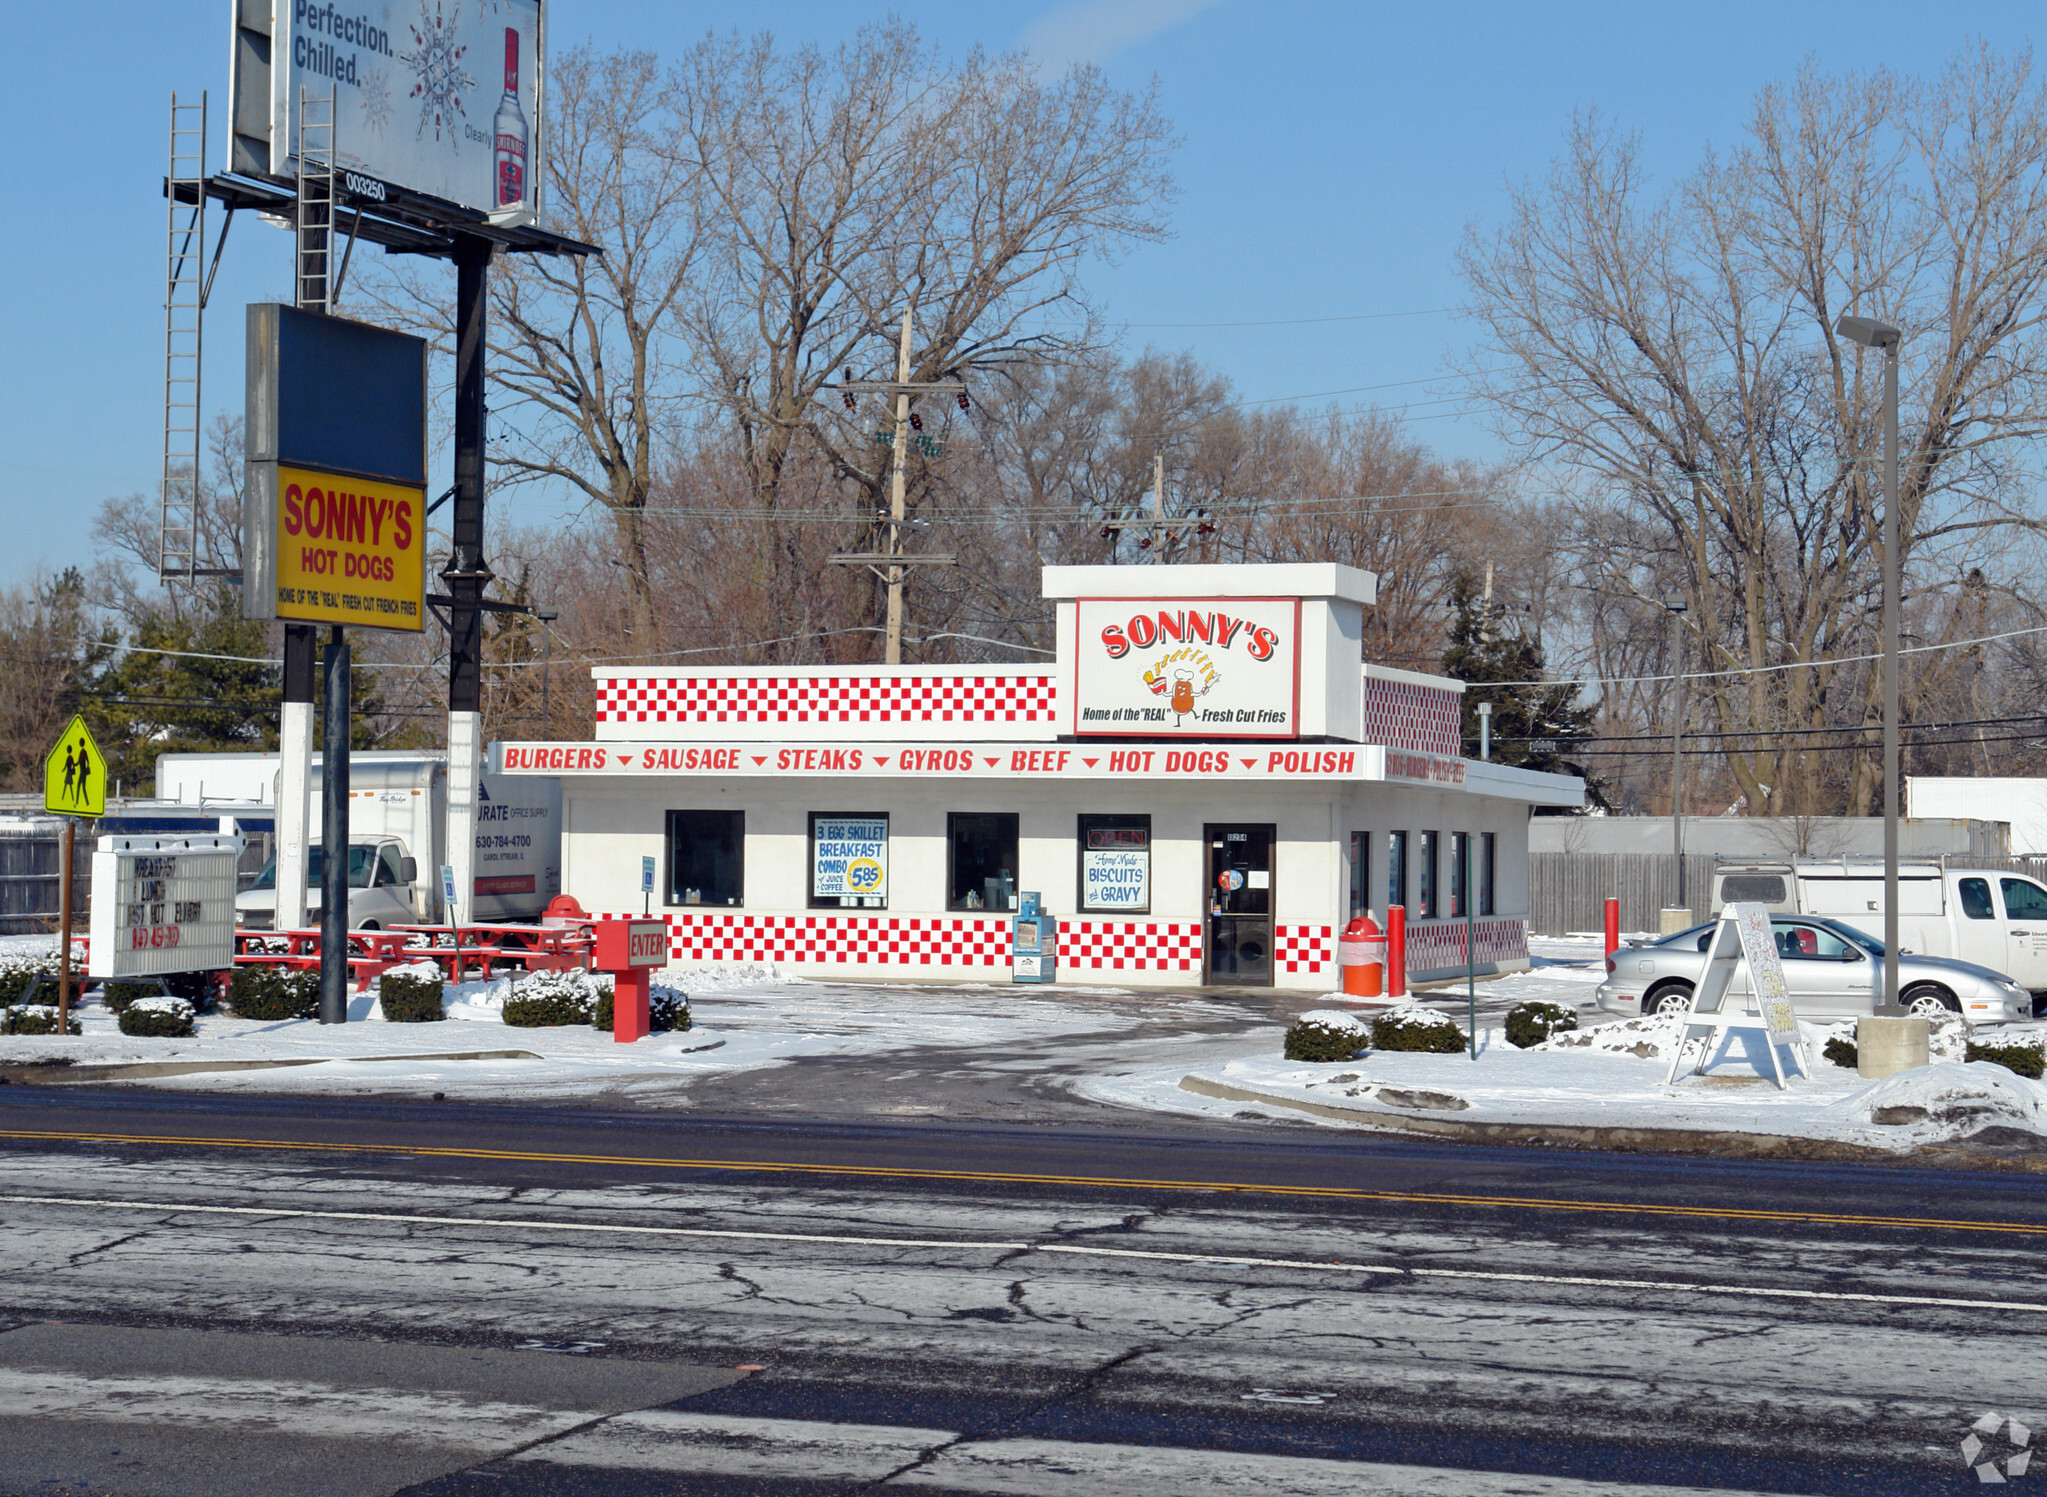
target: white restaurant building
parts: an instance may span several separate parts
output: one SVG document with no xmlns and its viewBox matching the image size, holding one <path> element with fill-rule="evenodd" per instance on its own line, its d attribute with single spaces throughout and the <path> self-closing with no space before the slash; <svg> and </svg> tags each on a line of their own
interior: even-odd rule
<svg viewBox="0 0 2047 1497">
<path fill-rule="evenodd" d="M 673 964 L 769 962 L 806 976 L 1006 981 L 1017 894 L 1033 890 L 1058 921 L 1058 980 L 1171 986 L 1204 982 L 1326 989 L 1336 984 L 1336 938 L 1353 914 L 1406 906 L 1411 979 L 1462 972 L 1469 899 L 1479 971 L 1510 971 L 1527 965 L 1528 819 L 1534 808 L 1581 806 L 1582 781 L 1461 757 L 1461 682 L 1362 663 L 1363 615 L 1376 599 L 1374 574 L 1332 564 L 1046 567 L 1042 593 L 1056 605 L 1056 659 L 1032 665 L 596 669 L 595 737 L 589 742 L 495 744 L 499 772 L 561 777 L 563 888 L 594 913 L 666 916 Z M 643 859 L 653 859 L 654 892 L 642 895 Z"/>
</svg>

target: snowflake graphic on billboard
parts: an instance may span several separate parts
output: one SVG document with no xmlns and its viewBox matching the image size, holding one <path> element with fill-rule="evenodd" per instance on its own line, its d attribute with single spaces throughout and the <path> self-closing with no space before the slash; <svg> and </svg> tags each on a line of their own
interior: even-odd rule
<svg viewBox="0 0 2047 1497">
<path fill-rule="evenodd" d="M 424 138 L 430 123 L 437 141 L 443 138 L 444 130 L 452 148 L 459 149 L 458 117 L 467 118 L 461 95 L 475 88 L 477 80 L 461 66 L 467 48 L 457 40 L 460 23 L 460 2 L 444 17 L 440 0 L 420 0 L 420 20 L 409 27 L 414 43 L 413 51 L 399 53 L 399 61 L 412 69 L 416 80 L 409 96 L 420 101 L 420 113 L 416 136 Z"/>
<path fill-rule="evenodd" d="M 389 122 L 392 111 L 392 100 L 388 76 L 382 68 L 372 67 L 366 73 L 358 90 L 358 105 L 365 128 L 374 134 L 381 136 Z"/>
</svg>

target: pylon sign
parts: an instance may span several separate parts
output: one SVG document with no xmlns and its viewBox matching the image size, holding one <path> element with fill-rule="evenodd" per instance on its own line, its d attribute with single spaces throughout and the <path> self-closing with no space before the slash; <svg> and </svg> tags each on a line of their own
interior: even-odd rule
<svg viewBox="0 0 2047 1497">
<path fill-rule="evenodd" d="M 81 716 L 75 714 L 45 759 L 45 808 L 54 813 L 73 816 L 98 817 L 105 815 L 107 764 Z"/>
</svg>

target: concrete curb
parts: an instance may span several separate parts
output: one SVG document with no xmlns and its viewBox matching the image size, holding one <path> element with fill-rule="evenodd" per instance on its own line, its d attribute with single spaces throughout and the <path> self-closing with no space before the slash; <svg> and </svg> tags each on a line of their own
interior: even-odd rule
<svg viewBox="0 0 2047 1497">
<path fill-rule="evenodd" d="M 1180 1090 L 1216 1099 L 1258 1103 L 1359 1125 L 1471 1143 L 1573 1145 L 1610 1151 L 1843 1160 L 1895 1160 L 1898 1156 L 1887 1150 L 1826 1140 L 1745 1132 L 1632 1127 L 1466 1122 L 1434 1117 L 1416 1117 L 1394 1112 L 1332 1106 L 1300 1098 L 1239 1087 L 1190 1074 L 1180 1080 Z"/>
<path fill-rule="evenodd" d="M 506 1059 L 544 1059 L 540 1054 L 522 1050 L 497 1050 L 472 1052 L 404 1054 L 369 1056 L 297 1057 L 268 1060 L 228 1060 L 205 1062 L 149 1062 L 82 1066 L 36 1065 L 0 1066 L 0 1077 L 14 1084 L 39 1085 L 105 1081 L 156 1079 L 196 1074 L 254 1071 L 340 1062 L 451 1061 Z"/>
</svg>

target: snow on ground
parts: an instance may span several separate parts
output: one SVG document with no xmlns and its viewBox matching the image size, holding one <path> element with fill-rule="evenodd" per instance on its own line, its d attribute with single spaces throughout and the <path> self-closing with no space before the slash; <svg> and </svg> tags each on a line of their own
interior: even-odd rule
<svg viewBox="0 0 2047 1497">
<path fill-rule="evenodd" d="M 1387 1126 L 1402 1118 L 1569 1127 L 1682 1129 L 1823 1139 L 1901 1151 L 2002 1125 L 2047 1135 L 2047 1087 L 1992 1064 L 1961 1062 L 1966 1033 L 1959 1021 L 1933 1045 L 1934 1065 L 1872 1083 L 1824 1058 L 1824 1044 L 1836 1034 L 1852 1039 L 1853 1023 L 1801 1024 L 1815 1073 L 1805 1078 L 1789 1050 L 1780 1051 L 1788 1088 L 1777 1090 L 1761 1035 L 1750 1030 L 1726 1035 L 1706 1057 L 1703 1041 L 1693 1041 L 1676 1078 L 1666 1083 L 1675 1019 L 1614 1021 L 1582 1011 L 1584 1028 L 1525 1051 L 1508 1044 L 1500 1027 L 1480 1022 L 1477 1057 L 1372 1051 L 1348 1062 L 1320 1064 L 1284 1060 L 1277 1045 L 1243 1045 L 1227 1058 L 1194 1067 L 1161 1066 L 1088 1079 L 1075 1089 L 1082 1095 L 1109 1104 L 1220 1117 L 1254 1113 L 1337 1126 Z M 2047 1025 L 2006 1025 L 1996 1031 L 1997 1042 L 2033 1044 L 2047 1038 Z M 1253 1098 L 1202 1095 L 1182 1085 L 1189 1080 L 1253 1094 Z M 1427 994 L 1430 1008 L 1462 1023 L 1466 1005 Z M 1288 1101 L 1336 1109 L 1347 1116 L 1333 1118 L 1288 1107 Z M 1349 1011 L 1368 1023 L 1374 1010 Z"/>
</svg>

